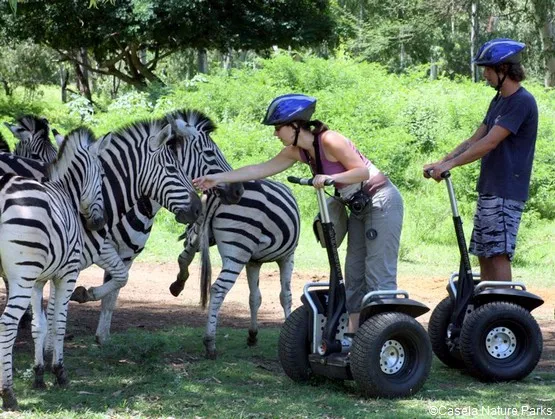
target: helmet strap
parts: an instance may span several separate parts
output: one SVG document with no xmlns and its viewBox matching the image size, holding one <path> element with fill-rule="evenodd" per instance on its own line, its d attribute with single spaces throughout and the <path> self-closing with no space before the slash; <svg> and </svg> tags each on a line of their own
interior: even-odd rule
<svg viewBox="0 0 555 419">
<path fill-rule="evenodd" d="M 293 146 L 297 146 L 298 141 L 301 127 L 298 124 L 296 125 L 292 123 L 290 124 L 289 124 L 295 131 L 295 138 L 293 144 Z"/>
</svg>

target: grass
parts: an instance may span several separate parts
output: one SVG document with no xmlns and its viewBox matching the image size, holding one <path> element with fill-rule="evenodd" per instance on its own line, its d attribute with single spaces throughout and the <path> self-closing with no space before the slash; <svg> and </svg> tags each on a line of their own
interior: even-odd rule
<svg viewBox="0 0 555 419">
<path fill-rule="evenodd" d="M 261 330 L 257 348 L 246 347 L 246 330 L 221 328 L 218 335 L 219 359 L 213 362 L 203 358 L 202 329 L 179 327 L 153 333 L 137 329 L 115 335 L 107 345 L 100 347 L 93 343 L 93 337 L 78 338 L 66 343 L 66 363 L 72 382 L 68 388 L 62 389 L 52 386 L 45 391 L 30 390 L 32 361 L 29 344 L 26 351 L 17 350 L 15 360 L 15 388 L 24 417 L 73 417 L 77 418 L 118 417 L 199 417 L 222 418 L 264 417 L 270 418 L 297 417 L 356 418 L 367 417 L 394 418 L 405 417 L 418 418 L 430 417 L 433 409 L 448 410 L 458 408 L 478 409 L 477 417 L 491 417 L 487 409 L 508 408 L 524 409 L 528 406 L 535 408 L 554 406 L 555 372 L 537 370 L 521 382 L 490 385 L 481 383 L 461 371 L 446 369 L 435 358 L 430 377 L 421 391 L 413 398 L 401 400 L 367 399 L 360 396 L 353 382 L 339 382 L 318 378 L 307 384 L 296 384 L 281 372 L 276 352 L 279 329 L 275 328 Z"/>
</svg>

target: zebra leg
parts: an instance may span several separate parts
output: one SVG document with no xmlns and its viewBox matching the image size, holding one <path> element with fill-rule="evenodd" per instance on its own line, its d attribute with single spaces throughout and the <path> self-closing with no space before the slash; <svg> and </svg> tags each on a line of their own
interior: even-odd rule
<svg viewBox="0 0 555 419">
<path fill-rule="evenodd" d="M 230 258 L 224 258 L 221 273 L 210 289 L 210 294 L 209 313 L 203 342 L 205 346 L 205 356 L 209 359 L 216 359 L 217 355 L 215 341 L 216 330 L 219 311 L 226 295 L 233 285 L 245 264 Z"/>
<path fill-rule="evenodd" d="M 18 326 L 22 329 L 28 329 L 32 324 L 33 313 L 32 312 L 31 305 L 29 305 L 29 306 L 23 315 Z M 2 278 L 4 282 L 6 289 L 6 294 L 10 293 L 9 292 L 9 286 L 8 281 L 4 278 Z"/>
<path fill-rule="evenodd" d="M 44 282 L 36 282 L 34 286 L 31 301 L 33 317 L 32 322 L 32 336 L 34 341 L 35 351 L 34 371 L 35 375 L 34 381 L 32 387 L 36 389 L 45 389 L 46 385 L 44 381 L 44 374 L 45 370 L 44 359 L 44 355 L 45 343 L 47 335 L 47 320 L 45 314 L 42 309 L 42 297 L 44 285 Z"/>
<path fill-rule="evenodd" d="M 32 287 L 28 286 L 24 287 L 19 284 L 25 284 L 32 283 L 32 279 L 26 276 L 24 280 L 21 276 L 11 281 L 6 305 L 3 313 L 0 319 L 0 346 L 0 357 L 1 391 L 4 410 L 18 410 L 18 405 L 13 388 L 13 372 L 12 368 L 13 354 L 13 348 L 17 334 L 19 322 L 29 304 L 32 293 Z M 7 277 L 9 282 L 9 274 Z"/>
<path fill-rule="evenodd" d="M 261 303 L 262 299 L 259 284 L 259 275 L 261 267 L 261 263 L 249 262 L 246 266 L 246 271 L 250 293 L 249 297 L 249 301 L 251 320 L 249 331 L 248 330 L 249 335 L 247 339 L 247 346 L 253 346 L 257 344 L 257 337 L 258 329 L 257 316 Z"/>
<path fill-rule="evenodd" d="M 98 344 L 103 345 L 109 340 L 112 317 L 117 301 L 119 294 L 119 289 L 118 289 L 107 295 L 102 299 L 101 308 L 101 312 L 100 314 L 96 332 L 95 337 Z M 112 281 L 111 275 L 106 271 L 104 277 L 104 282 Z"/>
<path fill-rule="evenodd" d="M 53 355 L 55 339 L 55 328 L 53 323 L 55 307 L 55 288 L 53 283 L 50 288 L 47 310 L 47 336 L 45 344 L 44 354 L 45 362 L 45 368 L 48 372 L 52 370 L 53 359 Z"/>
<path fill-rule="evenodd" d="M 93 301 L 98 301 L 114 291 L 119 289 L 127 283 L 129 274 L 127 266 L 122 260 L 115 249 L 110 243 L 106 243 L 98 259 L 95 263 L 100 267 L 109 273 L 112 279 L 100 286 L 96 287 L 90 287 L 88 290 L 81 286 L 76 287 L 71 296 L 70 300 L 82 303 Z"/>
<path fill-rule="evenodd" d="M 285 320 L 290 315 L 291 311 L 292 303 L 291 280 L 294 267 L 294 254 L 293 252 L 288 255 L 282 258 L 277 261 L 280 271 L 280 279 L 281 287 L 280 298 L 280 302 L 284 311 Z"/>
<path fill-rule="evenodd" d="M 177 297 L 182 291 L 189 276 L 189 272 L 188 268 L 193 260 L 199 248 L 199 235 L 195 231 L 191 230 L 187 234 L 187 236 L 184 249 L 178 258 L 179 269 L 180 269 L 175 282 L 170 285 L 170 291 L 173 296 Z"/>
<path fill-rule="evenodd" d="M 54 317 L 52 320 L 54 331 L 52 332 L 55 339 L 52 357 L 52 370 L 56 379 L 56 384 L 63 387 L 67 386 L 69 382 L 63 361 L 63 349 L 67 323 L 68 304 L 75 284 L 77 279 L 78 273 L 77 269 L 72 270 L 63 277 L 56 281 L 55 286 Z"/>
</svg>

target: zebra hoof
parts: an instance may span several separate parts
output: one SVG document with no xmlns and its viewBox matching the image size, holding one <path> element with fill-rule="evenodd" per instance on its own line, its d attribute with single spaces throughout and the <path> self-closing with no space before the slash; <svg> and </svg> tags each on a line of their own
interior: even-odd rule
<svg viewBox="0 0 555 419">
<path fill-rule="evenodd" d="M 14 411 L 19 409 L 16 397 L 12 388 L 8 388 L 10 389 L 5 389 L 2 391 L 3 409 L 3 410 Z"/>
<path fill-rule="evenodd" d="M 170 292 L 174 297 L 178 297 L 183 290 L 184 288 L 185 280 L 180 279 L 178 274 L 178 279 L 170 285 Z"/>
<path fill-rule="evenodd" d="M 34 389 L 46 389 L 46 385 L 44 381 L 44 378 L 45 366 L 36 366 L 35 365 L 34 370 L 35 375 L 34 380 L 32 387 Z"/>
<path fill-rule="evenodd" d="M 65 387 L 69 385 L 69 380 L 66 372 L 64 366 L 60 364 L 54 367 L 53 368 L 53 373 L 55 374 L 56 380 L 56 384 L 61 387 Z"/>
<path fill-rule="evenodd" d="M 77 286 L 79 287 L 76 287 L 72 294 L 70 298 L 71 301 L 75 301 L 79 303 L 84 303 L 89 301 L 89 294 L 86 288 L 82 286 Z"/>
<path fill-rule="evenodd" d="M 32 387 L 33 389 L 38 390 L 43 390 L 47 388 L 47 387 L 44 381 L 44 377 L 35 377 Z"/>
<path fill-rule="evenodd" d="M 215 347 L 215 339 L 210 337 L 206 338 L 206 336 L 203 340 L 203 343 L 205 347 L 205 357 L 206 359 L 215 360 L 217 359 L 217 353 Z"/>
<path fill-rule="evenodd" d="M 247 339 L 247 345 L 249 346 L 253 346 L 257 345 L 258 340 L 257 337 L 257 333 L 259 332 L 255 331 L 249 330 L 249 335 Z"/>
</svg>

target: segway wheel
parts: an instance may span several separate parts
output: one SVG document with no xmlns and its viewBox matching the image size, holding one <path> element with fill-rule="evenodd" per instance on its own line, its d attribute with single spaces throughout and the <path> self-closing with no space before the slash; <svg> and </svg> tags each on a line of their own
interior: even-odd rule
<svg viewBox="0 0 555 419">
<path fill-rule="evenodd" d="M 459 351 L 452 353 L 447 344 L 447 331 L 453 311 L 453 302 L 450 297 L 446 297 L 436 306 L 431 315 L 428 327 L 428 332 L 433 352 L 442 363 L 449 367 L 460 369 L 465 367 L 464 361 L 463 361 Z"/>
<path fill-rule="evenodd" d="M 278 353 L 281 366 L 288 377 L 297 382 L 303 382 L 308 381 L 312 374 L 312 371 L 309 363 L 308 356 L 310 351 L 309 334 L 309 313 L 305 307 L 301 306 L 292 312 L 283 325 L 280 334 L 278 344 Z"/>
<path fill-rule="evenodd" d="M 543 344 L 542 334 L 539 326 L 529 311 L 518 305 L 506 302 L 492 302 L 479 307 L 466 318 L 463 324 L 460 341 L 462 357 L 469 372 L 476 377 L 484 381 L 499 381 L 520 380 L 527 376 L 536 366 L 541 356 Z"/>
<path fill-rule="evenodd" d="M 425 329 L 413 318 L 403 313 L 391 312 L 375 315 L 362 324 L 354 337 L 351 349 L 351 370 L 353 377 L 363 394 L 367 396 L 391 398 L 411 396 L 419 391 L 429 375 L 432 359 L 431 345 Z"/>
</svg>

